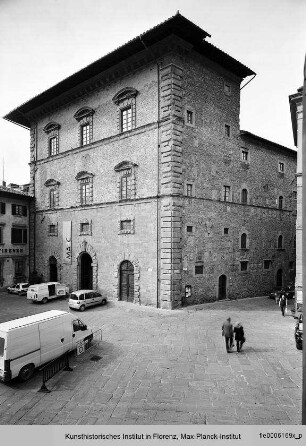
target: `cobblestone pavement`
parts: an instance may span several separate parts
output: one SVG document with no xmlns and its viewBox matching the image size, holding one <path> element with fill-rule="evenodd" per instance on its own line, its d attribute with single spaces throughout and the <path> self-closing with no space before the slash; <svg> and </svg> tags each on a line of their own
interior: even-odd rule
<svg viewBox="0 0 306 446">
<path fill-rule="evenodd" d="M 74 372 L 62 371 L 46 383 L 51 393 L 38 393 L 41 383 L 41 375 L 37 372 L 31 380 L 25 383 L 14 381 L 8 384 L 0 383 L 0 424 L 35 425 L 90 425 L 139 424 L 150 425 L 173 424 L 272 425 L 301 424 L 302 353 L 296 349 L 293 336 L 295 322 L 291 316 L 282 317 L 278 306 L 265 296 L 251 299 L 218 302 L 171 311 L 137 306 L 123 302 L 110 302 L 105 306 L 92 308 L 83 313 L 74 313 L 93 329 L 102 328 L 104 340 L 79 356 L 72 356 L 70 362 Z M 45 305 L 33 304 L 22 297 L 0 293 L 1 312 L 0 322 L 52 309 L 67 310 L 67 299 L 52 301 Z M 224 340 L 221 334 L 221 325 L 228 316 L 244 325 L 247 340 L 242 352 L 226 353 Z"/>
</svg>

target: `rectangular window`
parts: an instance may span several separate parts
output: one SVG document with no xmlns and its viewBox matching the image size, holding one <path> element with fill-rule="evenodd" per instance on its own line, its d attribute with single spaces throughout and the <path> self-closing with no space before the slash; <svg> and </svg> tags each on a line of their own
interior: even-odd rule
<svg viewBox="0 0 306 446">
<path fill-rule="evenodd" d="M 130 181 L 131 177 L 130 175 L 124 175 L 121 177 L 120 184 L 120 199 L 124 200 L 125 199 L 130 199 L 131 197 Z"/>
<path fill-rule="evenodd" d="M 0 212 L 1 214 L 5 214 L 6 212 L 6 203 L 2 202 L 0 204 Z"/>
<path fill-rule="evenodd" d="M 82 180 L 81 184 L 80 185 L 80 197 L 81 205 L 85 205 L 90 203 L 90 194 L 91 184 L 85 180 Z"/>
<path fill-rule="evenodd" d="M 81 142 L 82 146 L 86 145 L 90 143 L 90 124 L 88 123 L 81 126 Z"/>
<path fill-rule="evenodd" d="M 279 162 L 278 164 L 279 170 L 279 172 L 284 173 L 284 163 L 283 162 Z"/>
<path fill-rule="evenodd" d="M 187 232 L 189 233 L 193 233 L 193 226 L 187 226 L 186 229 Z"/>
<path fill-rule="evenodd" d="M 186 113 L 186 115 L 187 123 L 193 125 L 194 123 L 194 115 L 192 111 L 191 110 L 187 110 Z"/>
<path fill-rule="evenodd" d="M 130 220 L 122 220 L 120 223 L 120 230 L 125 231 L 130 231 L 132 228 L 132 221 Z"/>
<path fill-rule="evenodd" d="M 224 91 L 226 95 L 231 95 L 231 85 L 228 83 L 224 83 Z"/>
<path fill-rule="evenodd" d="M 81 233 L 88 233 L 90 230 L 90 224 L 88 223 L 81 223 L 80 227 Z"/>
<path fill-rule="evenodd" d="M 225 234 L 223 235 L 228 235 L 229 233 L 229 228 L 224 228 L 223 233 Z"/>
<path fill-rule="evenodd" d="M 203 275 L 204 270 L 204 266 L 202 265 L 195 265 L 195 275 Z"/>
<path fill-rule="evenodd" d="M 54 209 L 53 208 L 55 207 L 56 203 L 56 192 L 55 190 L 51 190 L 50 193 L 50 208 Z"/>
<path fill-rule="evenodd" d="M 192 197 L 193 195 L 193 184 L 191 183 L 187 183 L 186 188 L 186 192 L 187 196 Z"/>
<path fill-rule="evenodd" d="M 57 225 L 52 224 L 48 226 L 48 233 L 51 235 L 56 235 L 57 233 Z"/>
<path fill-rule="evenodd" d="M 230 137 L 231 135 L 231 129 L 230 125 L 226 124 L 225 125 L 225 135 L 226 137 Z"/>
<path fill-rule="evenodd" d="M 292 194 L 294 200 L 298 199 L 297 198 L 297 191 L 293 191 Z"/>
<path fill-rule="evenodd" d="M 123 132 L 128 131 L 132 129 L 132 109 L 133 108 L 129 107 L 122 110 L 121 111 L 121 131 Z"/>
<path fill-rule="evenodd" d="M 241 157 L 242 161 L 247 162 L 248 162 L 248 151 L 246 150 L 242 150 L 241 153 Z"/>
<path fill-rule="evenodd" d="M 27 216 L 27 206 L 18 205 L 14 204 L 12 204 L 12 215 Z"/>
<path fill-rule="evenodd" d="M 0 228 L 0 244 L 3 244 L 3 229 L 1 225 Z M 0 273 L 0 277 L 1 279 L 1 275 Z"/>
<path fill-rule="evenodd" d="M 49 156 L 53 156 L 57 154 L 58 154 L 58 137 L 56 136 L 49 138 Z"/>
<path fill-rule="evenodd" d="M 14 227 L 12 228 L 11 229 L 11 243 L 14 244 L 26 244 L 27 242 L 27 229 L 25 228 L 20 228 Z"/>
<path fill-rule="evenodd" d="M 1 337 L 0 338 L 0 357 L 3 357 L 4 351 L 5 339 Z"/>
<path fill-rule="evenodd" d="M 230 201 L 230 186 L 223 186 L 223 200 L 226 201 Z"/>
<path fill-rule="evenodd" d="M 263 262 L 263 266 L 264 270 L 270 270 L 271 264 L 271 260 L 264 260 Z"/>
<path fill-rule="evenodd" d="M 248 261 L 241 261 L 240 264 L 240 271 L 247 271 L 248 269 Z"/>
</svg>

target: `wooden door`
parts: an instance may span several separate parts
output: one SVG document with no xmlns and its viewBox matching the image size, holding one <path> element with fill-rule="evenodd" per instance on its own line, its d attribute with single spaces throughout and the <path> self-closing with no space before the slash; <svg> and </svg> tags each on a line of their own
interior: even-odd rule
<svg viewBox="0 0 306 446">
<path fill-rule="evenodd" d="M 129 302 L 133 302 L 134 300 L 134 268 L 131 262 L 127 261 L 125 261 L 121 263 L 120 268 L 120 300 L 126 301 Z"/>
</svg>

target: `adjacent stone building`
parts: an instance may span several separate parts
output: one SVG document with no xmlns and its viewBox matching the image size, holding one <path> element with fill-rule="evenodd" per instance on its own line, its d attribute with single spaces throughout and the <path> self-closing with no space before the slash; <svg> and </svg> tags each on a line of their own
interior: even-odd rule
<svg viewBox="0 0 306 446">
<path fill-rule="evenodd" d="M 15 184 L 9 184 L 7 188 L 4 182 L 0 189 L 0 288 L 11 285 L 17 282 L 26 282 L 29 278 L 29 224 L 30 206 L 34 199 L 27 192 L 27 186 L 21 187 Z"/>
<path fill-rule="evenodd" d="M 297 92 L 289 96 L 292 126 L 294 143 L 297 148 L 297 170 L 296 174 L 297 178 L 297 207 L 296 230 L 296 278 L 295 285 L 296 303 L 298 307 L 303 303 L 303 289 L 302 278 L 303 274 L 302 253 L 302 233 L 303 229 L 302 224 L 302 147 L 303 125 L 303 87 L 300 87 Z"/>
<path fill-rule="evenodd" d="M 30 129 L 31 141 L 31 190 L 36 196 L 35 224 L 33 228 L 36 248 L 31 267 L 44 275 L 45 280 L 60 280 L 73 288 L 95 288 L 111 298 L 164 308 L 174 308 L 181 305 L 220 299 L 252 296 L 269 292 L 274 285 L 285 285 L 290 279 L 289 269 L 294 269 L 294 225 L 296 152 L 239 129 L 240 87 L 243 80 L 255 73 L 208 42 L 209 34 L 182 16 L 177 14 L 12 111 L 4 118 Z"/>
</svg>

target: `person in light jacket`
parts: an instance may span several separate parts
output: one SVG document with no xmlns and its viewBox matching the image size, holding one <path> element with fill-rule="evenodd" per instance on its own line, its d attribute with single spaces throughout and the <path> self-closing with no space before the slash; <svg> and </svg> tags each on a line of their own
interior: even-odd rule
<svg viewBox="0 0 306 446">
<path fill-rule="evenodd" d="M 231 318 L 230 317 L 223 323 L 222 328 L 222 335 L 225 337 L 226 351 L 229 353 L 233 344 L 233 326 L 231 322 Z"/>
</svg>

